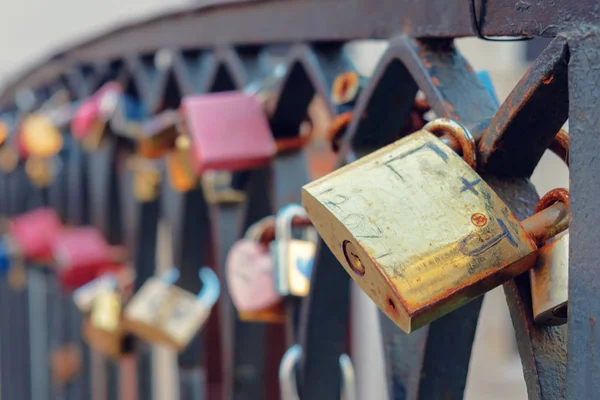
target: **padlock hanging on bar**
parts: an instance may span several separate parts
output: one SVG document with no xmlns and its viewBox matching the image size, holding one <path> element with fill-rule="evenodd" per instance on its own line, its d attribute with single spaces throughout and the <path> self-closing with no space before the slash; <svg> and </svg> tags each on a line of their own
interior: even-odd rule
<svg viewBox="0 0 600 400">
<path fill-rule="evenodd" d="M 10 287 L 15 290 L 22 290 L 27 282 L 26 262 L 34 265 L 47 266 L 51 265 L 51 253 L 52 242 L 62 229 L 61 221 L 55 211 L 49 208 L 39 208 L 8 220 L 3 221 L 3 235 L 0 241 L 1 252 L 0 257 L 3 273 L 8 273 L 8 282 Z"/>
<path fill-rule="evenodd" d="M 114 281 L 112 287 L 103 287 L 95 297 L 92 305 L 91 314 L 85 317 L 83 323 L 83 335 L 84 339 L 89 346 L 104 355 L 113 359 L 117 359 L 124 354 L 129 353 L 133 350 L 133 344 L 132 337 L 124 332 L 122 320 L 122 299 Z"/>
<path fill-rule="evenodd" d="M 12 173 L 16 168 L 20 159 L 16 143 L 16 136 L 14 133 L 16 124 L 13 118 L 3 115 L 0 119 L 0 172 L 7 174 Z"/>
<path fill-rule="evenodd" d="M 316 251 L 316 234 L 312 236 L 312 240 L 301 240 L 293 238 L 292 225 L 293 218 L 304 217 L 308 217 L 307 213 L 301 205 L 295 204 L 291 204 L 282 208 L 277 214 L 275 221 L 275 239 L 270 245 L 270 249 L 274 261 L 275 283 L 278 293 L 282 296 L 289 296 L 304 297 L 308 295 L 310 288 L 310 282 L 313 263 Z M 306 233 L 310 235 L 310 231 L 313 227 L 305 227 Z"/>
<path fill-rule="evenodd" d="M 466 129 L 456 122 L 443 119 L 430 122 L 424 129 L 364 157 L 304 187 L 302 194 L 303 203 L 315 227 L 341 264 L 359 285 L 392 320 L 406 332 L 410 332 L 442 316 L 531 268 L 537 256 L 537 242 L 515 217 L 510 210 L 476 172 L 475 143 Z M 560 214 L 558 220 L 563 224 L 568 215 Z M 462 158 L 445 143 L 462 152 Z M 441 140 L 432 133 L 445 134 Z"/>
<path fill-rule="evenodd" d="M 196 296 L 174 285 L 173 275 L 169 275 L 168 279 L 152 278 L 147 281 L 126 307 L 124 313 L 126 330 L 146 341 L 165 344 L 175 349 L 179 352 L 183 351 L 196 334 L 201 330 L 220 294 L 220 285 L 216 275 L 209 267 L 204 267 L 199 270 L 199 277 L 203 284 L 201 291 Z"/>
<path fill-rule="evenodd" d="M 117 271 L 126 268 L 123 264 L 127 259 L 127 249 L 122 246 L 111 246 L 97 228 L 89 226 L 66 229 L 56 236 L 52 246 L 55 270 L 62 287 L 66 290 L 74 290 L 94 280 L 110 267 Z"/>
<path fill-rule="evenodd" d="M 19 215 L 7 221 L 6 230 L 2 239 L 3 244 L 6 251 L 10 257 L 17 257 L 25 261 L 43 264 L 47 264 L 52 262 L 52 250 L 53 242 L 63 229 L 60 219 L 54 210 L 50 208 L 42 207 Z"/>
<path fill-rule="evenodd" d="M 108 82 L 99 89 L 90 97 L 82 101 L 74 115 L 71 121 L 71 133 L 74 138 L 82 143 L 85 150 L 92 151 L 97 149 L 101 142 L 105 132 L 108 123 L 116 111 L 119 100 L 123 93 L 123 88 L 118 82 Z"/>
<path fill-rule="evenodd" d="M 562 325 L 567 323 L 568 311 L 568 279 L 569 257 L 569 234 L 567 230 L 540 243 L 540 247 L 535 265 L 530 271 L 530 278 L 533 316 L 536 323 L 546 325 Z M 554 189 L 541 198 L 536 208 L 536 214 L 557 202 L 561 202 L 569 207 L 569 192 L 565 189 Z"/>
<path fill-rule="evenodd" d="M 268 216 L 251 225 L 246 232 L 243 239 L 237 241 L 229 251 L 226 263 L 227 286 L 233 303 L 238 313 L 239 318 L 244 321 L 282 323 L 286 321 L 285 309 L 282 304 L 282 297 L 276 290 L 275 285 L 273 259 L 271 253 L 261 239 L 267 227 L 274 225 L 275 216 Z"/>
</svg>

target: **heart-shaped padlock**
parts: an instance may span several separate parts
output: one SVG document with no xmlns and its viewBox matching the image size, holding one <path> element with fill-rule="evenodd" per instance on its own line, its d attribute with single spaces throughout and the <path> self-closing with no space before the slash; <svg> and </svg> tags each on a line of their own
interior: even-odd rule
<svg viewBox="0 0 600 400">
<path fill-rule="evenodd" d="M 227 262 L 227 281 L 232 301 L 239 312 L 256 312 L 273 306 L 281 301 L 281 297 L 275 289 L 273 265 L 273 260 L 271 255 L 264 245 L 260 243 L 260 238 L 266 224 L 273 223 L 273 217 L 268 217 L 259 221 L 250 227 L 243 239 L 234 244 L 228 255 Z"/>
</svg>

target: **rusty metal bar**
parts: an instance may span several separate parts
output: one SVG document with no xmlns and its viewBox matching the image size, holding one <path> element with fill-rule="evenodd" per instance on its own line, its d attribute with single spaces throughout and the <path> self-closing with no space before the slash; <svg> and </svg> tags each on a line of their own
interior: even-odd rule
<svg viewBox="0 0 600 400">
<path fill-rule="evenodd" d="M 597 111 L 599 103 L 598 98 L 598 84 L 600 80 L 600 72 L 597 67 L 600 62 L 600 38 L 598 26 L 577 32 L 569 38 L 569 48 L 571 55 L 569 67 L 569 124 L 571 132 L 570 155 L 571 207 L 572 221 L 570 227 L 569 278 L 569 297 L 567 399 L 594 398 L 600 391 L 600 382 L 597 378 L 600 373 L 600 331 L 595 327 L 600 315 L 600 303 L 595 301 L 600 285 L 600 271 L 596 266 L 600 256 L 600 228 L 598 224 L 600 212 L 600 203 L 598 199 L 600 188 L 600 145 L 598 131 L 600 124 L 600 115 Z"/>
</svg>

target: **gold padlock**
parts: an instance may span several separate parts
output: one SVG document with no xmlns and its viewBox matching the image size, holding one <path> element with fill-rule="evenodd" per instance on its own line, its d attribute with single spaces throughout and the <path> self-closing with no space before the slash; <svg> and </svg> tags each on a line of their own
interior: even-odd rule
<svg viewBox="0 0 600 400">
<path fill-rule="evenodd" d="M 97 328 L 107 332 L 117 332 L 119 327 L 121 318 L 121 296 L 114 288 L 112 289 L 103 288 L 103 290 L 95 298 L 91 313 L 91 323 Z"/>
<path fill-rule="evenodd" d="M 157 165 L 153 161 L 136 155 L 129 158 L 128 161 L 128 167 L 132 170 L 133 176 L 133 193 L 136 199 L 141 202 L 150 202 L 156 200 L 159 192 L 162 175 Z"/>
<path fill-rule="evenodd" d="M 197 187 L 199 181 L 194 171 L 191 150 L 191 141 L 189 136 L 183 134 L 178 136 L 175 142 L 175 148 L 166 154 L 165 159 L 167 169 L 167 173 L 171 187 L 177 191 L 182 192 L 186 192 Z"/>
<path fill-rule="evenodd" d="M 540 248 L 535 266 L 530 271 L 531 290 L 534 321 L 539 324 L 548 325 L 562 325 L 567 323 L 568 309 L 569 232 L 567 231 L 545 244 Z M 536 209 L 536 213 L 557 201 L 563 201 L 568 207 L 569 201 L 569 193 L 564 189 L 556 189 L 543 196 Z"/>
<path fill-rule="evenodd" d="M 179 113 L 175 110 L 167 110 L 149 119 L 142 125 L 138 139 L 138 153 L 143 156 L 149 158 L 159 158 L 174 147 L 175 141 L 179 134 Z"/>
<path fill-rule="evenodd" d="M 31 156 L 25 161 L 25 171 L 27 176 L 33 185 L 38 188 L 46 188 L 51 185 L 58 173 L 60 161 L 56 157 L 46 158 Z"/>
<path fill-rule="evenodd" d="M 49 158 L 57 155 L 63 146 L 63 139 L 62 135 L 49 118 L 40 114 L 34 114 L 25 118 L 22 123 L 20 129 L 20 140 L 29 157 L 44 158 Z"/>
<path fill-rule="evenodd" d="M 4 143 L 0 148 L 0 171 L 5 174 L 9 174 L 13 172 L 16 168 L 19 162 L 19 156 L 18 152 L 11 143 Z"/>
<path fill-rule="evenodd" d="M 92 348 L 109 357 L 116 358 L 120 356 L 125 350 L 125 336 L 122 328 L 121 317 L 121 297 L 114 287 L 109 289 L 105 288 L 98 294 L 94 300 L 90 316 L 85 318 L 83 324 L 83 335 L 85 340 Z"/>
<path fill-rule="evenodd" d="M 301 199 L 315 227 L 338 260 L 367 295 L 405 332 L 411 332 L 474 299 L 489 290 L 531 268 L 535 260 L 537 246 L 509 209 L 475 171 L 475 143 L 469 132 L 457 122 L 443 119 L 431 122 L 421 130 L 354 162 L 304 187 Z M 462 146 L 463 159 L 432 133 L 445 133 Z"/>
<path fill-rule="evenodd" d="M 147 341 L 163 343 L 179 351 L 183 351 L 205 323 L 220 293 L 220 287 L 218 279 L 213 271 L 205 267 L 200 269 L 199 275 L 203 285 L 201 292 L 197 296 L 174 285 L 172 279 L 150 278 L 128 304 L 124 312 L 125 321 L 124 325 L 126 330 Z"/>
</svg>

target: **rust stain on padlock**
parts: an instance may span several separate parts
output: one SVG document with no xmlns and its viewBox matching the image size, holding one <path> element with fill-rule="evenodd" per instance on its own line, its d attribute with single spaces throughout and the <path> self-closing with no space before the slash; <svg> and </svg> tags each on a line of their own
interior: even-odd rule
<svg viewBox="0 0 600 400">
<path fill-rule="evenodd" d="M 380 308 L 406 332 L 412 331 L 453 310 L 531 267 L 535 259 L 536 245 L 508 208 L 475 171 L 468 166 L 459 156 L 429 132 L 421 131 L 373 153 L 318 180 L 305 186 L 302 194 L 303 204 L 315 226 L 340 263 Z M 473 223 L 472 216 L 479 213 L 486 217 L 487 223 L 480 227 L 483 218 L 477 217 Z"/>
</svg>

